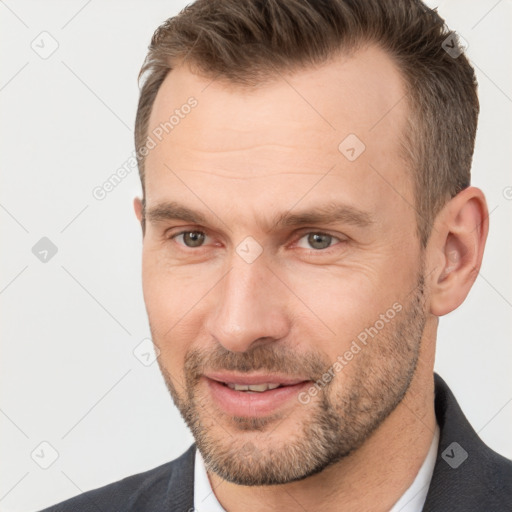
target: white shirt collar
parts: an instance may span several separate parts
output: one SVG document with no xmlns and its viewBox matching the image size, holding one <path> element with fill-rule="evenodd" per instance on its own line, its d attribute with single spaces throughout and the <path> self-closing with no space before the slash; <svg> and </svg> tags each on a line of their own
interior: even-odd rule
<svg viewBox="0 0 512 512">
<path fill-rule="evenodd" d="M 196 448 L 194 474 L 194 512 L 225 512 L 225 510 L 218 501 L 212 489 L 207 473 L 204 461 L 199 451 Z"/>
<path fill-rule="evenodd" d="M 437 456 L 439 437 L 439 427 L 436 425 L 434 436 L 428 453 L 414 481 L 392 508 L 389 512 L 421 512 L 426 499 Z M 208 477 L 203 459 L 199 451 L 196 449 L 195 459 L 194 482 L 194 508 L 195 512 L 225 512 L 216 497 L 213 491 Z"/>
</svg>

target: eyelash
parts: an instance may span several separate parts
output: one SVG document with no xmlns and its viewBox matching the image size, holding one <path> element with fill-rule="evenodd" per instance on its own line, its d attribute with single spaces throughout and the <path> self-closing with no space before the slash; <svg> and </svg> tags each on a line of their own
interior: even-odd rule
<svg viewBox="0 0 512 512">
<path fill-rule="evenodd" d="M 313 249 L 299 248 L 311 254 L 330 254 L 336 247 L 340 243 L 344 243 L 348 239 L 337 236 L 331 234 L 327 232 L 317 231 L 312 231 L 302 232 L 298 238 L 296 238 L 294 244 L 297 244 L 300 240 L 309 235 L 312 234 L 326 235 L 331 237 L 333 241 L 337 240 L 339 242 L 333 244 L 328 247 L 324 249 Z M 168 237 L 171 241 L 182 235 L 192 232 L 196 232 L 203 233 L 206 237 L 210 236 L 204 230 L 196 229 L 186 229 L 178 232 Z M 203 245 L 196 247 L 189 247 L 184 244 L 178 244 L 186 250 L 195 250 L 195 251 L 207 248 Z"/>
</svg>

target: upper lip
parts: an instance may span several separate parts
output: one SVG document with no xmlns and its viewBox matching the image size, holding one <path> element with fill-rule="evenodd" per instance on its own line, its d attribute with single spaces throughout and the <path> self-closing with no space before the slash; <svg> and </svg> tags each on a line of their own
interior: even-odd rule
<svg viewBox="0 0 512 512">
<path fill-rule="evenodd" d="M 275 374 L 241 374 L 222 372 L 218 373 L 211 373 L 205 374 L 205 377 L 220 382 L 228 384 L 256 385 L 261 384 L 270 384 L 293 385 L 308 381 L 311 379 L 299 378 L 292 378 L 292 377 Z"/>
</svg>

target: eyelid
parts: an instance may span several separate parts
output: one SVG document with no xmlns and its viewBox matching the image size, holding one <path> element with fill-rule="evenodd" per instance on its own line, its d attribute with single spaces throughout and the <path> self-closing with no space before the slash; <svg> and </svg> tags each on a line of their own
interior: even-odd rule
<svg viewBox="0 0 512 512">
<path fill-rule="evenodd" d="M 208 234 L 208 230 L 201 226 L 191 226 L 184 225 L 180 226 L 176 226 L 165 229 L 164 234 L 165 238 L 172 238 L 178 235 L 189 232 L 201 232 L 206 235 Z M 172 235 L 168 233 L 173 232 Z"/>
<path fill-rule="evenodd" d="M 309 234 L 314 234 L 327 235 L 333 238 L 335 238 L 341 241 L 344 240 L 348 240 L 348 236 L 341 233 L 334 233 L 328 230 L 319 229 L 313 228 L 303 228 L 294 234 L 294 240 L 298 240 Z"/>
</svg>

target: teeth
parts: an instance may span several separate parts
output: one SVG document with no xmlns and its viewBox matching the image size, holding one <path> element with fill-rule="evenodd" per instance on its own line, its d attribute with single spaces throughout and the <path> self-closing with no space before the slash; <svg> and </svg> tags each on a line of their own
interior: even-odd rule
<svg viewBox="0 0 512 512">
<path fill-rule="evenodd" d="M 281 385 L 279 384 L 267 384 L 267 383 L 255 385 L 249 385 L 237 384 L 227 383 L 226 385 L 231 389 L 238 391 L 244 391 L 263 392 L 269 390 L 275 389 Z"/>
</svg>

